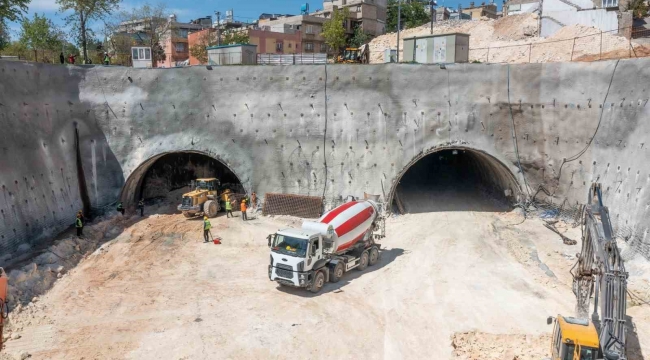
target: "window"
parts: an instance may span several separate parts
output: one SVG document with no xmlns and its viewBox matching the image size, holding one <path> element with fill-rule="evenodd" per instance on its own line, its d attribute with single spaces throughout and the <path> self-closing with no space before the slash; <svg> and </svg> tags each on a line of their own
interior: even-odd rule
<svg viewBox="0 0 650 360">
<path fill-rule="evenodd" d="M 139 60 L 140 59 L 144 59 L 144 50 L 145 49 L 141 48 L 137 50 L 139 51 L 138 55 Z"/>
<path fill-rule="evenodd" d="M 322 43 L 320 48 L 320 52 L 322 53 L 326 53 L 327 51 L 327 44 L 323 43 Z"/>
<path fill-rule="evenodd" d="M 308 43 L 305 43 L 305 51 L 313 51 L 314 49 L 314 44 L 310 42 L 306 42 Z"/>
<path fill-rule="evenodd" d="M 151 60 L 151 49 L 149 48 L 145 48 L 145 60 Z"/>
<path fill-rule="evenodd" d="M 175 32 L 175 34 L 177 37 L 186 38 L 188 37 L 188 29 L 176 29 Z"/>
<path fill-rule="evenodd" d="M 306 30 L 306 34 L 314 34 L 314 32 L 313 25 L 307 25 Z"/>
<path fill-rule="evenodd" d="M 282 52 L 283 50 L 283 42 L 277 42 L 276 45 L 276 52 Z"/>
<path fill-rule="evenodd" d="M 347 19 L 344 19 L 342 24 L 343 28 L 347 29 Z"/>
<path fill-rule="evenodd" d="M 186 44 L 184 43 L 175 43 L 175 51 L 179 53 L 182 53 L 187 51 L 186 48 Z"/>
<path fill-rule="evenodd" d="M 361 12 L 362 7 L 360 6 L 362 5 L 357 5 L 356 10 L 356 12 Z"/>
<path fill-rule="evenodd" d="M 134 48 L 132 50 L 132 54 L 133 60 L 137 60 L 139 59 L 138 54 L 138 49 Z"/>
<path fill-rule="evenodd" d="M 292 48 L 292 44 L 290 43 L 288 43 L 288 48 L 291 49 Z"/>
<path fill-rule="evenodd" d="M 617 7 L 618 5 L 618 0 L 602 0 L 602 7 L 604 8 Z"/>
</svg>

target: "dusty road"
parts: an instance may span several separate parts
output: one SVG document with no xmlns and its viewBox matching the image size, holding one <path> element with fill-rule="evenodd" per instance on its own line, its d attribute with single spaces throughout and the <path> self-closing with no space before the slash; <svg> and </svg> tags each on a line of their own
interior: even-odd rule
<svg viewBox="0 0 650 360">
<path fill-rule="evenodd" d="M 128 227 L 55 282 L 53 288 L 28 307 L 11 315 L 9 327 L 14 338 L 7 343 L 5 357 L 28 353 L 34 359 L 217 359 L 302 358 L 437 359 L 538 359 L 546 355 L 550 328 L 545 321 L 548 315 L 573 313 L 573 301 L 568 270 L 574 262 L 569 256 L 580 248 L 566 245 L 536 219 L 517 225 L 522 219 L 514 213 L 451 211 L 400 216 L 389 220 L 380 263 L 362 272 L 347 273 L 340 283 L 326 285 L 320 295 L 281 287 L 268 280 L 266 235 L 297 220 L 288 218 L 257 218 L 247 222 L 222 216 L 212 220 L 214 232 L 223 238 L 223 245 L 202 244 L 201 220 L 188 220 L 179 215 L 152 215 Z M 639 327 L 644 355 L 649 356 L 650 328 Z M 649 317 L 648 306 L 631 309 L 637 318 Z"/>
</svg>

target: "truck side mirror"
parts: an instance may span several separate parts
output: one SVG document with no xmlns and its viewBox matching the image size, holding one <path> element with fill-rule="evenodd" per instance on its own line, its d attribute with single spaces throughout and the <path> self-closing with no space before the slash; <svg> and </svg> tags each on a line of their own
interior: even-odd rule
<svg viewBox="0 0 650 360">
<path fill-rule="evenodd" d="M 272 235 L 270 233 L 267 237 L 268 245 L 268 247 L 271 247 L 271 239 Z"/>
<path fill-rule="evenodd" d="M 553 317 L 551 316 L 550 315 L 547 319 L 547 325 L 548 325 L 552 324 L 553 321 Z"/>
</svg>

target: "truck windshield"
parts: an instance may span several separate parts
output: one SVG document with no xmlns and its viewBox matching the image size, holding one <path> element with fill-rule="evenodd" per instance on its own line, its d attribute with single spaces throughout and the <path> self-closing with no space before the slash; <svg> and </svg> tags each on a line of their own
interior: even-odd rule
<svg viewBox="0 0 650 360">
<path fill-rule="evenodd" d="M 273 242 L 272 247 L 272 251 L 279 253 L 297 257 L 305 257 L 308 245 L 308 243 L 306 239 L 295 238 L 277 234 Z"/>
</svg>

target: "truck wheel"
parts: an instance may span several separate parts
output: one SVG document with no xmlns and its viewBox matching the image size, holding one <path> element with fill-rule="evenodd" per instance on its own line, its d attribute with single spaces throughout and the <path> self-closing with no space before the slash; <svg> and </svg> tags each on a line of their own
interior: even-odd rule
<svg viewBox="0 0 650 360">
<path fill-rule="evenodd" d="M 368 251 L 364 251 L 361 255 L 360 259 L 360 263 L 358 267 L 357 266 L 357 270 L 362 271 L 366 269 L 368 265 L 369 260 L 369 256 Z"/>
<path fill-rule="evenodd" d="M 343 275 L 344 273 L 344 267 L 342 262 L 340 262 L 336 264 L 336 265 L 332 270 L 331 268 L 330 278 L 330 282 L 335 283 L 339 281 Z"/>
<path fill-rule="evenodd" d="M 374 265 L 378 262 L 379 258 L 379 253 L 377 248 L 376 247 L 372 247 L 370 250 L 369 255 L 369 263 L 368 261 L 369 266 L 373 266 Z"/>
<path fill-rule="evenodd" d="M 318 271 L 315 276 L 313 283 L 310 289 L 308 290 L 313 293 L 317 293 L 321 290 L 323 286 L 325 281 L 325 277 L 322 271 Z"/>
<path fill-rule="evenodd" d="M 213 200 L 209 200 L 204 203 L 204 212 L 209 218 L 213 218 L 217 215 L 218 207 L 217 203 Z"/>
</svg>

